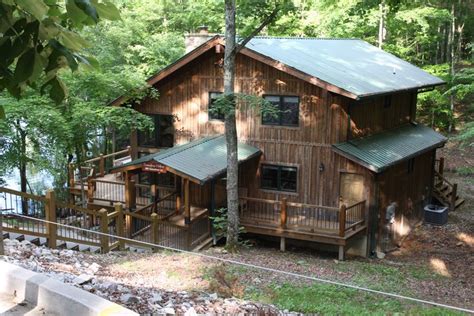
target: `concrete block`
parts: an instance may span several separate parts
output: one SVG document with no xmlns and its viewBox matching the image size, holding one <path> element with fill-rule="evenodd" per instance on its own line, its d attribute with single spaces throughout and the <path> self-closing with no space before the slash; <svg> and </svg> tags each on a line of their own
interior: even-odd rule
<svg viewBox="0 0 474 316">
<path fill-rule="evenodd" d="M 83 315 L 87 316 L 106 315 L 138 315 L 137 313 L 78 288 L 71 286 L 37 273 L 22 268 L 6 262 L 0 261 L 0 293 L 12 295 L 15 293 L 19 303 L 24 300 L 40 308 L 62 315 Z"/>
</svg>

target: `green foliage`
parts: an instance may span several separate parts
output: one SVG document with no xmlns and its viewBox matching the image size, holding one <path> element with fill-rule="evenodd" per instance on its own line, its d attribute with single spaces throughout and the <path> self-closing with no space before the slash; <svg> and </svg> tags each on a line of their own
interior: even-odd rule
<svg viewBox="0 0 474 316">
<path fill-rule="evenodd" d="M 236 93 L 232 95 L 225 95 L 223 94 L 217 97 L 213 103 L 212 109 L 208 110 L 212 113 L 226 113 L 224 114 L 234 113 L 237 109 L 237 111 L 242 110 L 243 105 L 248 109 L 257 108 L 262 115 L 267 116 L 273 117 L 277 117 L 280 112 L 280 110 L 275 106 L 261 97 L 239 93 Z"/>
<path fill-rule="evenodd" d="M 97 64 L 93 58 L 82 54 L 83 49 L 90 45 L 74 29 L 79 29 L 87 25 L 92 25 L 98 22 L 99 18 L 112 19 L 119 19 L 119 13 L 115 6 L 108 0 L 70 0 L 66 1 L 66 6 L 61 5 L 63 1 L 55 0 L 0 0 L 0 14 L 1 18 L 0 27 L 0 93 L 5 89 L 12 95 L 18 98 L 22 96 L 28 86 L 34 88 L 41 86 L 41 93 L 48 92 L 50 96 L 56 103 L 60 103 L 66 97 L 66 89 L 59 77 L 59 71 L 64 68 L 69 68 L 74 71 L 78 69 L 79 63 L 91 66 Z"/>
<path fill-rule="evenodd" d="M 316 283 L 310 286 L 299 286 L 289 283 L 281 285 L 275 285 L 271 287 L 267 293 L 256 294 L 262 299 L 271 302 L 280 308 L 309 314 L 310 313 L 325 315 L 384 315 L 391 314 L 426 315 L 463 315 L 459 313 L 444 309 L 432 307 L 423 307 L 396 300 L 361 292 L 353 289 L 342 288 L 336 286 Z"/>
<path fill-rule="evenodd" d="M 213 221 L 212 222 L 213 228 L 217 237 L 219 238 L 226 237 L 227 235 L 228 220 L 227 209 L 225 208 L 220 208 L 215 211 L 215 216 L 209 218 Z M 242 246 L 248 247 L 249 243 L 245 240 L 239 240 L 239 245 Z M 241 234 L 245 233 L 245 230 L 243 226 L 239 227 L 240 234 Z"/>
</svg>

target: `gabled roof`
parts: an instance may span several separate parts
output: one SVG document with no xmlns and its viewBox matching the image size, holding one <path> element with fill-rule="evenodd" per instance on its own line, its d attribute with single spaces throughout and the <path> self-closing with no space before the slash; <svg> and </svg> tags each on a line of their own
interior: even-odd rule
<svg viewBox="0 0 474 316">
<path fill-rule="evenodd" d="M 112 168 L 112 171 L 119 171 L 134 166 L 140 168 L 145 163 L 153 160 L 165 166 L 173 173 L 184 176 L 197 183 L 202 184 L 220 175 L 224 174 L 227 168 L 227 154 L 226 141 L 224 135 L 218 135 L 201 138 L 182 145 L 180 145 L 152 154 L 145 156 L 118 167 Z M 257 156 L 262 153 L 259 149 L 243 143 L 238 143 L 238 161 L 240 163 Z"/>
<path fill-rule="evenodd" d="M 427 127 L 420 125 L 408 124 L 397 128 L 379 133 L 371 136 L 355 139 L 345 142 L 333 145 L 333 150 L 339 154 L 377 173 L 381 172 L 389 167 L 433 149 L 442 146 L 447 140 L 444 136 Z"/>
<path fill-rule="evenodd" d="M 258 60 L 264 63 L 329 91 L 354 99 L 358 99 L 374 95 L 390 93 L 400 91 L 425 88 L 443 84 L 444 81 L 407 62 L 364 41 L 355 39 L 284 38 L 272 37 L 254 37 L 239 53 Z M 225 45 L 222 36 L 216 35 L 198 47 L 163 69 L 148 79 L 147 84 L 153 85 L 190 62 L 217 45 Z M 110 103 L 113 105 L 119 105 L 125 101 L 126 97 L 120 97 Z"/>
<path fill-rule="evenodd" d="M 245 46 L 251 50 L 280 62 L 284 64 L 349 92 L 360 98 L 372 95 L 389 93 L 402 90 L 417 89 L 443 84 L 442 80 L 403 60 L 372 45 L 362 40 L 354 39 L 327 39 L 305 38 L 284 38 L 256 37 Z"/>
</svg>

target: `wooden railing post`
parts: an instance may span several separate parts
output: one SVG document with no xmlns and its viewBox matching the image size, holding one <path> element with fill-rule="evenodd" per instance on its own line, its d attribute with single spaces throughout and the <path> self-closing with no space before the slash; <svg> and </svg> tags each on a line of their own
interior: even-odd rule
<svg viewBox="0 0 474 316">
<path fill-rule="evenodd" d="M 132 238 L 132 217 L 130 215 L 126 214 L 125 217 L 125 224 L 126 234 L 125 234 L 127 238 Z"/>
<path fill-rule="evenodd" d="M 157 245 L 159 241 L 158 238 L 158 214 L 154 213 L 151 214 L 152 224 L 152 243 L 156 245 Z M 152 249 L 155 253 L 158 249 L 157 247 L 153 247 Z"/>
<path fill-rule="evenodd" d="M 450 211 L 454 211 L 456 206 L 457 194 L 457 183 L 453 183 L 452 187 L 451 196 L 450 207 Z"/>
<path fill-rule="evenodd" d="M 444 169 L 444 157 L 440 157 L 439 162 L 438 169 L 438 173 L 441 175 L 443 175 Z"/>
<path fill-rule="evenodd" d="M 287 198 L 282 198 L 281 203 L 280 221 L 280 224 L 281 228 L 286 228 L 287 220 Z"/>
<path fill-rule="evenodd" d="M 102 154 L 100 154 L 99 167 L 99 172 L 101 177 L 103 177 L 105 174 L 105 162 L 104 155 Z"/>
<path fill-rule="evenodd" d="M 287 225 L 287 198 L 282 198 L 281 202 L 280 217 L 280 227 L 283 229 L 285 229 Z M 286 249 L 286 237 L 281 237 L 280 240 L 280 250 L 284 252 Z"/>
<path fill-rule="evenodd" d="M 100 222 L 100 230 L 102 234 L 100 236 L 100 241 L 102 252 L 103 253 L 108 253 L 109 251 L 109 236 L 107 235 L 102 235 L 105 234 L 109 234 L 108 225 L 108 213 L 106 209 L 101 209 L 99 210 Z"/>
<path fill-rule="evenodd" d="M 124 237 L 125 237 L 124 230 L 124 220 L 123 207 L 121 203 L 115 203 L 114 205 L 114 209 L 117 213 L 116 224 L 116 230 L 118 237 Z M 119 250 L 124 250 L 125 248 L 125 243 L 123 239 L 119 238 Z"/>
<path fill-rule="evenodd" d="M 87 179 L 87 186 L 88 184 L 87 191 L 88 203 L 92 203 L 94 200 L 94 184 L 92 180 L 93 180 L 91 176 L 90 175 Z"/>
<path fill-rule="evenodd" d="M 74 168 L 75 168 L 74 164 L 70 163 L 68 164 L 68 168 L 69 186 L 70 188 L 74 188 L 75 184 L 75 175 Z"/>
<path fill-rule="evenodd" d="M 347 205 L 343 204 L 340 206 L 339 219 L 339 235 L 340 237 L 344 237 L 345 236 L 346 212 L 346 206 Z"/>
<path fill-rule="evenodd" d="M 56 215 L 56 207 L 55 192 L 52 190 L 48 190 L 46 193 L 46 199 L 45 216 L 47 221 L 46 226 L 46 231 L 48 238 L 48 248 L 56 248 L 57 244 L 57 234 Z"/>
<path fill-rule="evenodd" d="M 130 210 L 134 210 L 136 207 L 136 191 L 135 180 L 131 179 L 129 175 L 127 175 L 125 183 L 125 201 L 126 207 Z"/>
<path fill-rule="evenodd" d="M 179 214 L 181 209 L 181 177 L 176 176 L 176 214 Z"/>
<path fill-rule="evenodd" d="M 3 235 L 3 214 L 1 210 L 0 211 L 0 255 L 4 255 Z"/>
</svg>

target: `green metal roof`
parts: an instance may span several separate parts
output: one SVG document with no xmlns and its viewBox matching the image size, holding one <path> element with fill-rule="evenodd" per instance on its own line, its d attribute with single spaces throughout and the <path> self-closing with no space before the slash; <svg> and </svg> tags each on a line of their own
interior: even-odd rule
<svg viewBox="0 0 474 316">
<path fill-rule="evenodd" d="M 444 136 L 423 125 L 408 124 L 401 127 L 370 136 L 356 139 L 333 145 L 333 150 L 343 156 L 356 162 L 377 173 L 381 173 L 384 169 L 433 149 L 442 146 L 447 140 Z"/>
<path fill-rule="evenodd" d="M 227 155 L 226 140 L 222 134 L 217 136 L 211 136 L 199 139 L 161 151 L 157 153 L 148 155 L 132 161 L 114 169 L 123 168 L 129 166 L 138 165 L 153 160 L 188 176 L 198 182 L 202 184 L 224 173 L 227 168 Z M 239 163 L 247 160 L 260 154 L 261 152 L 258 148 L 242 143 L 238 143 L 238 157 Z"/>
<path fill-rule="evenodd" d="M 405 61 L 362 40 L 354 39 L 333 39 L 301 38 L 255 37 L 245 47 L 249 49 L 283 63 L 295 69 L 350 92 L 360 98 L 368 96 L 411 89 L 420 89 L 446 83 L 444 81 Z"/>
</svg>

